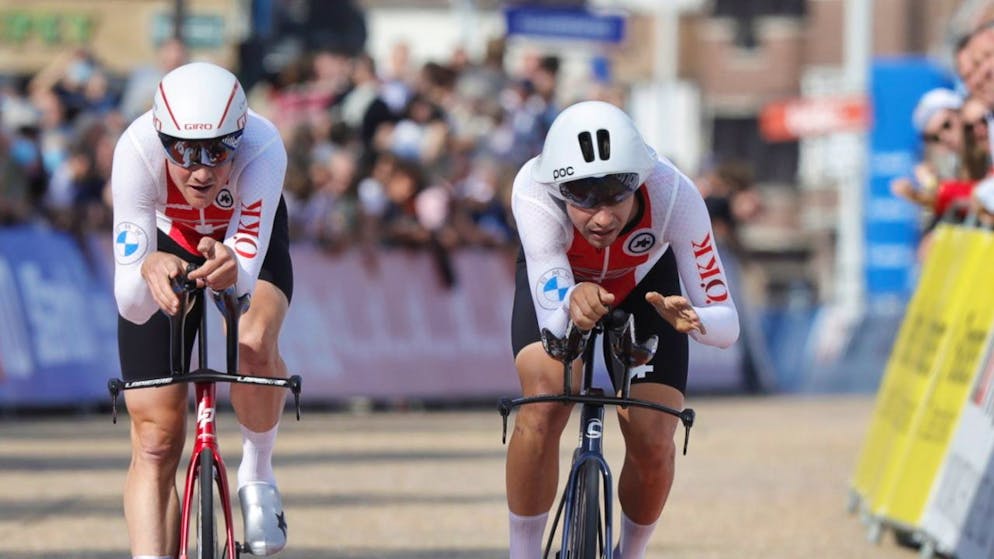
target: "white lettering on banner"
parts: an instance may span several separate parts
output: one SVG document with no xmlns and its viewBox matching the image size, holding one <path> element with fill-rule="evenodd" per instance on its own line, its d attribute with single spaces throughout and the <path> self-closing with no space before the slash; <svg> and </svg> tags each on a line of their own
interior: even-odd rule
<svg viewBox="0 0 994 559">
<path fill-rule="evenodd" d="M 908 174 L 913 168 L 914 162 L 912 155 L 909 151 L 892 151 L 888 152 L 877 152 L 872 155 L 870 169 L 870 173 L 872 177 L 894 177 Z"/>
<path fill-rule="evenodd" d="M 905 269 L 913 265 L 915 257 L 914 248 L 903 244 L 881 243 L 870 243 L 867 247 L 867 267 L 876 269 L 885 268 Z"/>
<path fill-rule="evenodd" d="M 89 323 L 93 320 L 87 317 L 88 304 L 74 282 L 77 278 L 58 268 L 44 275 L 38 262 L 24 262 L 17 268 L 16 273 L 25 305 L 27 318 L 32 328 L 34 349 L 40 366 L 60 365 L 80 360 L 89 360 L 98 357 L 100 345 L 93 330 L 76 326 Z"/>
<path fill-rule="evenodd" d="M 883 221 L 904 223 L 917 218 L 917 206 L 906 201 L 895 197 L 878 197 L 867 200 L 866 213 L 867 219 L 878 222 L 883 222 Z"/>
<path fill-rule="evenodd" d="M 17 286 L 9 265 L 5 260 L 0 259 L 0 318 L 0 370 L 5 375 L 12 378 L 29 378 L 33 370 L 30 341 L 19 298 Z"/>
</svg>

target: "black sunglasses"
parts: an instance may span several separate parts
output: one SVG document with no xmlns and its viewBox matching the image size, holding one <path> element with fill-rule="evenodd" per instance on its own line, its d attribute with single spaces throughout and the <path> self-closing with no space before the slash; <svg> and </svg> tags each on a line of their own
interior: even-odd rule
<svg viewBox="0 0 994 559">
<path fill-rule="evenodd" d="M 927 143 L 937 143 L 941 141 L 941 132 L 949 130 L 952 128 L 953 124 L 951 120 L 947 118 L 943 122 L 940 128 L 940 132 L 928 134 L 923 134 L 922 139 Z"/>
<path fill-rule="evenodd" d="M 638 173 L 617 173 L 598 177 L 591 177 L 568 181 L 560 184 L 559 189 L 561 194 L 568 203 L 583 209 L 590 209 L 601 206 L 608 206 L 618 204 L 632 195 L 640 185 Z"/>
<path fill-rule="evenodd" d="M 200 140 L 190 140 L 173 137 L 162 133 L 158 134 L 167 156 L 173 163 L 187 169 L 200 165 L 210 167 L 216 167 L 226 162 L 233 154 L 240 142 L 243 131 L 239 130 L 231 134 L 216 138 Z"/>
<path fill-rule="evenodd" d="M 980 125 L 986 125 L 988 121 L 994 114 L 989 112 L 977 119 L 972 121 L 964 121 L 964 128 L 973 129 Z"/>
</svg>

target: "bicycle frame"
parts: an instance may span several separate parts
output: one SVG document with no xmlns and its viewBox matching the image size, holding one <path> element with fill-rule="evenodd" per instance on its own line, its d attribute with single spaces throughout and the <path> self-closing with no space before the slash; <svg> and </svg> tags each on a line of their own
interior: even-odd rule
<svg viewBox="0 0 994 559">
<path fill-rule="evenodd" d="M 192 450 L 186 478 L 182 506 L 179 545 L 179 559 L 188 559 L 190 516 L 195 486 L 200 477 L 201 453 L 208 452 L 212 454 L 215 471 L 211 475 L 217 485 L 225 523 L 226 545 L 226 554 L 229 559 L 238 557 L 235 541 L 226 468 L 219 452 L 216 424 L 216 383 L 212 381 L 194 382 L 197 406 L 194 446 Z M 171 336 L 178 342 L 172 343 L 172 369 L 188 375 L 188 364 L 183 361 L 184 320 L 173 320 Z M 237 368 L 237 347 L 231 348 L 233 339 L 237 345 L 238 321 L 224 312 L 228 330 L 227 374 L 234 374 Z M 205 308 L 202 313 L 198 335 L 198 355 L 201 368 L 206 367 L 206 347 L 207 313 Z M 194 303 L 204 304 L 204 295 L 202 289 L 193 298 Z M 183 316 L 187 304 L 181 304 L 181 311 L 177 316 Z M 192 298 L 188 295 L 182 298 L 188 301 Z M 177 363 L 182 365 L 177 370 Z"/>
<path fill-rule="evenodd" d="M 248 296 L 236 297 L 232 289 L 214 293 L 213 298 L 224 319 L 227 330 L 226 343 L 226 369 L 224 373 L 207 368 L 207 308 L 202 309 L 197 339 L 199 368 L 191 372 L 185 353 L 185 317 L 192 304 L 205 304 L 204 290 L 183 279 L 173 279 L 173 288 L 180 300 L 179 311 L 170 319 L 170 375 L 162 378 L 128 382 L 112 378 L 107 384 L 111 394 L 113 419 L 116 424 L 118 395 L 124 390 L 193 382 L 195 389 L 196 413 L 195 439 L 187 471 L 181 508 L 178 559 L 189 559 L 190 527 L 193 497 L 201 472 L 201 458 L 204 453 L 211 454 L 213 467 L 212 478 L 217 487 L 225 524 L 225 559 L 237 559 L 241 550 L 234 537 L 234 527 L 227 473 L 218 444 L 216 422 L 216 382 L 224 382 L 259 385 L 290 389 L 294 396 L 297 420 L 300 420 L 300 405 L 301 379 L 298 374 L 285 378 L 243 376 L 238 374 L 238 327 L 240 315 L 248 308 Z M 213 490 L 201 486 L 200 491 Z"/>
</svg>

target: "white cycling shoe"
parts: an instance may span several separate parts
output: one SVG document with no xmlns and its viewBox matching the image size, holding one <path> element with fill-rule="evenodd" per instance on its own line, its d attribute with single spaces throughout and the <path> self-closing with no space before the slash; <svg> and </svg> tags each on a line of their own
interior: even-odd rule
<svg viewBox="0 0 994 559">
<path fill-rule="evenodd" d="M 267 556 L 277 553 L 285 547 L 287 539 L 287 525 L 278 489 L 274 485 L 264 482 L 252 482 L 237 490 L 241 508 L 245 534 L 244 547 L 250 553 L 257 556 Z"/>
</svg>

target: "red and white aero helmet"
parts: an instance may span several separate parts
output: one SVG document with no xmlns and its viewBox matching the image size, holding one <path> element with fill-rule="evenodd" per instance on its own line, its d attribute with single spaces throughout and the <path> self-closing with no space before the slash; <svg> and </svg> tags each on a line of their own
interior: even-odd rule
<svg viewBox="0 0 994 559">
<path fill-rule="evenodd" d="M 655 167 L 657 160 L 656 154 L 646 143 L 631 118 L 621 109 L 609 103 L 598 101 L 583 101 L 567 107 L 554 120 L 545 139 L 542 152 L 532 167 L 532 178 L 539 183 L 554 184 L 590 177 L 600 177 L 611 174 L 634 173 L 638 175 L 639 184 L 643 183 Z"/>
<path fill-rule="evenodd" d="M 179 67 L 166 74 L 159 83 L 153 102 L 153 124 L 159 133 L 180 139 L 195 140 L 222 137 L 243 130 L 247 117 L 247 103 L 245 94 L 235 75 L 220 66 L 203 62 L 194 62 Z"/>
</svg>

